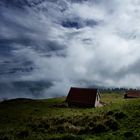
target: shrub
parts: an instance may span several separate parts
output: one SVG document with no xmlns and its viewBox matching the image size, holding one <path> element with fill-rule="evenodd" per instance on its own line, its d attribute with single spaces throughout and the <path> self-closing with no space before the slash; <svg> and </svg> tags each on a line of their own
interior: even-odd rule
<svg viewBox="0 0 140 140">
<path fill-rule="evenodd" d="M 39 123 L 37 127 L 40 128 L 48 129 L 50 126 L 48 123 L 42 123 L 44 122 L 40 123 Z"/>
<path fill-rule="evenodd" d="M 74 124 L 66 123 L 64 125 L 65 132 L 74 134 L 78 134 L 81 128 L 73 125 Z"/>
<path fill-rule="evenodd" d="M 122 119 L 127 116 L 122 112 L 117 112 L 114 114 L 116 120 L 117 119 Z"/>
<path fill-rule="evenodd" d="M 10 140 L 8 136 L 2 136 L 1 138 L 0 136 L 0 140 Z"/>
<path fill-rule="evenodd" d="M 79 136 L 69 135 L 65 135 L 61 137 L 51 138 L 48 140 L 85 140 L 83 138 Z"/>
<path fill-rule="evenodd" d="M 60 126 L 56 126 L 56 129 L 57 133 L 64 133 L 65 131 L 64 126 L 62 125 L 58 125 Z"/>
<path fill-rule="evenodd" d="M 34 120 L 34 121 L 29 123 L 27 126 L 30 128 L 32 129 L 30 130 L 37 132 L 38 131 L 39 132 L 43 132 L 47 131 L 50 127 L 50 123 L 49 120 L 45 120 L 39 119 L 41 120 Z"/>
<path fill-rule="evenodd" d="M 88 126 L 92 127 L 95 126 L 95 123 L 91 121 L 92 122 L 89 122 Z"/>
<path fill-rule="evenodd" d="M 27 130 L 23 130 L 19 132 L 18 131 L 17 136 L 19 138 L 25 138 L 29 136 L 29 131 Z"/>
<path fill-rule="evenodd" d="M 93 128 L 91 127 L 87 127 L 89 126 L 81 128 L 78 134 L 80 135 L 87 134 L 93 134 L 93 130 L 92 132 Z"/>
<path fill-rule="evenodd" d="M 54 123 L 57 125 L 61 124 L 67 121 L 66 120 L 65 118 L 57 118 L 53 120 L 53 124 Z"/>
<path fill-rule="evenodd" d="M 108 115 L 113 115 L 115 113 L 113 111 L 109 111 L 105 114 Z"/>
<path fill-rule="evenodd" d="M 82 140 L 84 139 L 78 136 L 68 135 L 66 135 L 62 137 L 61 140 Z"/>
<path fill-rule="evenodd" d="M 106 121 L 105 124 L 107 127 L 110 127 L 108 128 L 114 130 L 112 131 L 118 130 L 118 124 L 115 120 L 111 119 L 110 119 Z"/>
<path fill-rule="evenodd" d="M 135 135 L 133 133 L 128 131 L 129 132 L 125 132 L 124 135 L 126 138 L 133 137 Z"/>
<path fill-rule="evenodd" d="M 106 131 L 106 127 L 102 124 L 96 124 L 96 125 L 93 129 L 94 132 L 97 133 L 101 133 Z"/>
</svg>

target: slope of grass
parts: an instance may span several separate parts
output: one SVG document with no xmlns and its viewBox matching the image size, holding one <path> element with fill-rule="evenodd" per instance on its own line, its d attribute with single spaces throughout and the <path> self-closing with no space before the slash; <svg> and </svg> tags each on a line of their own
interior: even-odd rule
<svg viewBox="0 0 140 140">
<path fill-rule="evenodd" d="M 64 102 L 65 98 L 58 98 L 43 100 L 37 100 L 21 99 L 5 101 L 0 103 L 0 140 L 17 140 L 21 139 L 30 140 L 54 140 L 58 139 L 63 140 L 81 140 L 85 139 L 89 140 L 93 139 L 98 140 L 118 140 L 118 138 L 121 140 L 128 139 L 133 140 L 140 139 L 140 124 L 139 120 L 140 116 L 140 99 L 123 99 L 123 94 L 114 93 L 106 94 L 108 93 L 100 95 L 102 96 L 102 102 L 105 102 L 107 104 L 105 106 L 98 108 L 84 108 L 86 109 L 78 108 L 68 108 Z"/>
</svg>

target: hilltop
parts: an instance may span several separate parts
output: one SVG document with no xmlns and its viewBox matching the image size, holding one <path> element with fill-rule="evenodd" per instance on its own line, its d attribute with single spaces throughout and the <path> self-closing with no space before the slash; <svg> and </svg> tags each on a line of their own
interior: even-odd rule
<svg viewBox="0 0 140 140">
<path fill-rule="evenodd" d="M 69 108 L 65 102 L 64 104 L 65 98 L 57 98 L 49 99 L 35 100 L 23 98 L 15 99 L 4 101 L 0 103 L 0 140 L 18 140 L 22 139 L 29 140 L 65 140 L 63 139 L 70 140 L 68 139 L 82 140 L 86 139 L 87 140 L 93 139 L 98 140 L 118 140 L 118 137 L 120 140 L 129 139 L 133 140 L 140 139 L 140 124 L 139 120 L 140 116 L 140 99 L 123 99 L 123 94 L 115 93 L 105 93 L 101 94 L 102 100 L 106 105 L 102 107 L 98 108 Z"/>
</svg>

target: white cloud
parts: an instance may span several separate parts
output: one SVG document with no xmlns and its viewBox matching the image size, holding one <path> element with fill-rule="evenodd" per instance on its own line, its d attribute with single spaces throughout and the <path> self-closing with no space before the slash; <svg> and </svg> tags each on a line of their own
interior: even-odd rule
<svg viewBox="0 0 140 140">
<path fill-rule="evenodd" d="M 101 10 L 98 6 L 93 4 L 91 5 L 92 4 L 87 2 L 85 3 L 80 4 L 82 3 L 80 3 L 72 4 L 71 8 L 70 12 L 71 10 L 71 14 L 72 12 L 74 16 L 74 14 L 78 16 L 79 16 L 84 19 L 88 19 L 101 20 L 105 18 L 106 13 L 103 9 Z"/>
<path fill-rule="evenodd" d="M 18 56 L 28 59 L 33 62 L 35 68 L 33 72 L 25 75 L 21 75 L 21 80 L 45 80 L 53 82 L 53 86 L 46 91 L 45 92 L 48 97 L 58 94 L 66 94 L 70 86 L 86 86 L 90 85 L 113 86 L 140 87 L 138 83 L 140 82 L 140 72 L 135 70 L 140 68 L 140 64 L 138 63 L 140 59 L 139 50 L 140 52 L 140 17 L 140 2 L 137 0 L 126 0 L 122 1 L 118 0 L 110 1 L 112 0 L 102 0 L 99 2 L 95 1 L 91 1 L 79 3 L 73 3 L 65 1 L 60 4 L 58 2 L 43 2 L 33 8 L 27 6 L 23 13 L 17 10 L 4 8 L 1 12 L 1 15 L 3 20 L 0 24 L 0 37 L 6 39 L 14 39 L 19 40 L 24 39 L 31 43 L 19 42 L 13 43 L 14 48 L 16 46 L 16 51 L 12 51 L 12 54 Z M 67 28 L 61 25 L 62 21 L 67 19 L 72 20 L 72 19 L 77 20 L 73 23 L 69 23 L 72 27 Z M 92 21 L 97 21 L 97 25 L 89 26 L 83 23 L 90 19 Z M 77 23 L 84 24 L 78 29 L 74 27 Z"/>
</svg>

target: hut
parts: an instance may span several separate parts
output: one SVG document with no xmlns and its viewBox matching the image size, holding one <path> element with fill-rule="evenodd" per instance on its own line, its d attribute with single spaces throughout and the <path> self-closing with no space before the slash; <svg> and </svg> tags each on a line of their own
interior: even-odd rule
<svg viewBox="0 0 140 140">
<path fill-rule="evenodd" d="M 124 98 L 140 98 L 140 90 L 127 90 L 124 95 Z"/>
<path fill-rule="evenodd" d="M 94 107 L 101 106 L 100 101 L 100 94 L 98 90 L 99 89 L 87 88 L 83 88 L 71 87 L 69 91 L 68 96 L 67 95 L 66 101 L 68 104 L 68 106 L 72 106 L 85 107 Z"/>
</svg>

